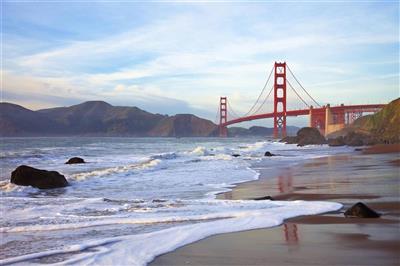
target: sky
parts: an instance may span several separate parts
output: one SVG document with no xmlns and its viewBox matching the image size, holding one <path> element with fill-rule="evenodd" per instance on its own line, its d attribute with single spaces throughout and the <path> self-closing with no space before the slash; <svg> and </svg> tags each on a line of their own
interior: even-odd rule
<svg viewBox="0 0 400 266">
<path fill-rule="evenodd" d="M 227 96 L 230 107 L 239 116 L 247 112 L 260 94 L 275 61 L 285 61 L 305 89 L 321 104 L 342 104 L 385 103 L 399 97 L 399 1 L 329 1 L 325 2 L 301 1 L 195 1 L 135 1 L 15 1 L 1 0 L 2 39 L 1 100 L 18 104 L 34 110 L 58 106 L 68 106 L 91 100 L 102 100 L 114 105 L 135 106 L 150 112 L 173 115 L 179 113 L 190 113 L 215 121 L 220 96 Z M 305 108 L 305 104 L 288 88 L 288 109 Z M 308 104 L 313 104 L 293 79 L 291 83 Z M 260 111 L 267 112 L 272 110 L 272 96 Z M 307 118 L 291 119 L 288 124 L 303 125 Z M 268 126 L 272 125 L 272 120 L 243 125 L 262 124 Z M 265 98 L 271 85 L 271 80 L 261 98 Z"/>
</svg>

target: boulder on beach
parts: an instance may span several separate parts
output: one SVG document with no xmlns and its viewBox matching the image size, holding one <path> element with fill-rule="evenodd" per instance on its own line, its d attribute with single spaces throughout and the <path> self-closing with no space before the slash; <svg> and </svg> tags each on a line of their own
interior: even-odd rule
<svg viewBox="0 0 400 266">
<path fill-rule="evenodd" d="M 272 152 L 266 151 L 264 155 L 264 156 L 268 157 L 275 156 L 277 155 L 270 153 Z"/>
<path fill-rule="evenodd" d="M 57 188 L 68 186 L 68 183 L 64 176 L 59 173 L 55 171 L 50 171 L 38 169 L 24 165 L 21 165 L 14 170 L 11 175 L 11 183 L 18 185 L 25 186 L 30 186 L 42 189 L 46 189 Z"/>
<path fill-rule="evenodd" d="M 297 139 L 298 146 L 313 145 L 318 144 L 316 145 L 321 145 L 326 143 L 326 141 L 325 137 L 321 135 L 321 134 L 317 128 L 308 127 L 304 127 L 297 132 L 297 136 L 298 140 Z"/>
<path fill-rule="evenodd" d="M 358 202 L 350 208 L 344 213 L 345 217 L 350 217 L 369 218 L 379 218 L 380 216 L 381 215 L 368 207 L 364 204 L 360 202 Z"/>
<path fill-rule="evenodd" d="M 85 163 L 84 159 L 83 159 L 79 157 L 73 157 L 69 159 L 65 164 L 80 164 Z"/>
<path fill-rule="evenodd" d="M 346 145 L 344 140 L 343 136 L 339 136 L 339 137 L 332 139 L 328 139 L 328 145 L 334 147 L 338 146 L 342 146 Z"/>
<path fill-rule="evenodd" d="M 275 200 L 270 196 L 265 196 L 261 197 L 253 198 L 253 200 L 258 200 L 256 201 L 261 200 Z"/>
<path fill-rule="evenodd" d="M 321 134 L 318 129 L 310 127 L 304 127 L 297 132 L 297 136 L 293 137 L 286 137 L 281 140 L 281 142 L 284 142 L 288 144 L 297 144 L 297 146 L 314 145 L 320 145 L 325 144 L 327 143 L 325 137 L 321 135 Z"/>
</svg>

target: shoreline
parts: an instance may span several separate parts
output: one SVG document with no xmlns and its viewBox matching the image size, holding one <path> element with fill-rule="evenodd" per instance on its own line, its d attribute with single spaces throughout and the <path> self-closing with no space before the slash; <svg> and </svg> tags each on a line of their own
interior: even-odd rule
<svg viewBox="0 0 400 266">
<path fill-rule="evenodd" d="M 400 237 L 399 233 L 400 219 L 400 204 L 398 192 L 399 171 L 398 164 L 400 145 L 377 145 L 349 154 L 332 156 L 314 159 L 294 167 L 282 169 L 277 176 L 272 176 L 260 166 L 253 167 L 260 173 L 259 179 L 237 184 L 228 192 L 218 194 L 217 199 L 249 199 L 270 196 L 275 200 L 295 200 L 334 201 L 342 203 L 344 207 L 340 211 L 318 215 L 302 216 L 288 219 L 281 225 L 276 227 L 216 235 L 179 248 L 174 251 L 158 256 L 148 265 L 311 265 L 400 265 Z M 382 217 L 377 219 L 357 218 L 345 218 L 342 212 L 358 201 L 364 202 L 373 209 L 381 213 Z M 365 172 L 368 176 L 353 176 L 354 171 Z M 328 171 L 326 176 L 318 176 L 324 171 Z M 384 180 L 378 175 L 385 174 Z M 376 162 L 385 163 L 382 167 Z M 392 182 L 393 176 L 398 178 Z"/>
</svg>

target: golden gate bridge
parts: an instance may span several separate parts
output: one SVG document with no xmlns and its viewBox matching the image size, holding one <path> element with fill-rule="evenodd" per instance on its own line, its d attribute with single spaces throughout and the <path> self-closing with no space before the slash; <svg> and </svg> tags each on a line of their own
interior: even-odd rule
<svg viewBox="0 0 400 266">
<path fill-rule="evenodd" d="M 331 106 L 328 104 L 323 106 L 318 103 L 302 85 L 293 73 L 286 62 L 275 62 L 271 70 L 263 88 L 257 99 L 248 112 L 239 117 L 230 105 L 226 96 L 220 97 L 219 108 L 217 114 L 219 114 L 219 137 L 227 137 L 227 126 L 247 121 L 270 118 L 273 118 L 274 130 L 274 137 L 286 137 L 286 129 L 287 117 L 293 117 L 309 115 L 309 126 L 317 128 L 325 136 L 344 127 L 363 115 L 365 113 L 370 113 L 379 111 L 386 104 L 373 104 L 347 105 Z M 287 110 L 287 88 L 291 89 L 296 97 L 306 106 L 302 109 Z M 273 91 L 273 112 L 263 112 L 262 110 L 270 96 Z M 266 90 L 271 79 L 273 73 L 273 82 L 271 88 L 266 95 Z M 307 98 L 301 95 L 293 84 L 300 87 L 303 93 Z M 305 99 L 312 102 L 314 105 L 308 103 Z M 290 75 L 292 83 L 288 78 Z"/>
</svg>

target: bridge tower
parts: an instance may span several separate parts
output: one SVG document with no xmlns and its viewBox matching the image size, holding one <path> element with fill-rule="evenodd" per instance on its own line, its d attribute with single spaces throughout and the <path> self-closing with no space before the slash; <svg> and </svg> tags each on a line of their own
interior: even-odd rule
<svg viewBox="0 0 400 266">
<path fill-rule="evenodd" d="M 278 138 L 280 133 L 282 137 L 286 137 L 286 62 L 281 63 L 275 62 L 274 67 L 274 138 Z"/>
<path fill-rule="evenodd" d="M 220 97 L 220 117 L 219 132 L 219 136 L 222 137 L 227 137 L 227 127 L 222 125 L 228 121 L 227 114 L 227 97 Z"/>
</svg>

